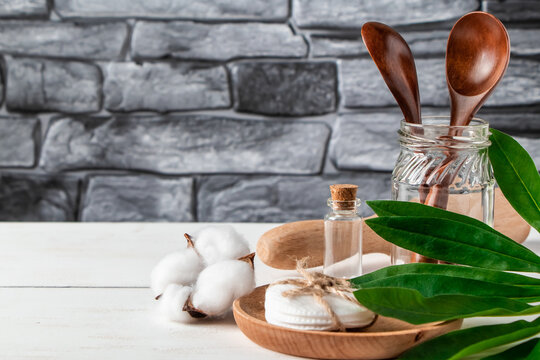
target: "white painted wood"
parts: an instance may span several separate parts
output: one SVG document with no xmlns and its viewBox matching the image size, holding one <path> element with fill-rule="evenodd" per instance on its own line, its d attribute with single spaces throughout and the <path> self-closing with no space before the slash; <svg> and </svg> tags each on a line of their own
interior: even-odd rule
<svg viewBox="0 0 540 360">
<path fill-rule="evenodd" d="M 171 252 L 186 247 L 183 233 L 194 233 L 199 229 L 210 224 L 200 223 L 0 223 L 0 286 L 96 287 L 148 287 L 150 271 L 162 257 Z M 233 226 L 245 237 L 253 252 L 260 235 L 279 224 L 234 223 Z M 257 285 L 267 284 L 278 278 L 297 275 L 296 271 L 286 271 L 270 268 L 255 257 L 256 279 Z M 371 254 L 364 257 L 364 270 L 368 272 L 389 264 L 389 258 L 381 254 Z"/>
<path fill-rule="evenodd" d="M 162 257 L 171 252 L 186 247 L 183 233 L 194 233 L 200 228 L 209 224 L 198 223 L 0 223 L 0 286 L 79 286 L 102 287 L 148 287 L 150 271 Z M 250 250 L 254 251 L 257 240 L 265 232 L 278 224 L 231 224 L 250 242 Z"/>
<path fill-rule="evenodd" d="M 209 224 L 201 223 L 0 223 L 0 286 L 113 287 L 149 287 L 149 272 L 159 260 L 168 253 L 185 247 L 183 232 L 192 233 Z M 231 223 L 250 243 L 250 249 L 254 251 L 257 240 L 265 232 L 279 224 Z M 294 275 L 295 271 L 283 271 L 269 268 L 256 258 L 256 277 L 258 285 L 268 283 L 279 277 Z M 388 256 L 372 254 L 364 257 L 364 271 L 368 272 L 389 264 Z M 540 235 L 534 230 L 526 244 L 540 254 Z"/>
<path fill-rule="evenodd" d="M 272 352 L 256 345 L 246 338 L 236 326 L 231 314 L 224 318 L 207 321 L 200 321 L 195 324 L 181 324 L 165 321 L 156 314 L 156 303 L 147 289 L 61 288 L 0 288 L 0 358 L 13 360 L 24 359 L 84 360 L 107 359 L 151 360 L 170 359 L 233 359 L 237 360 L 294 359 L 289 356 Z M 466 327 L 496 323 L 511 322 L 514 318 L 484 318 L 467 320 Z"/>
<path fill-rule="evenodd" d="M 131 359 L 288 359 L 292 357 L 268 351 L 250 342 L 235 325 L 231 315 L 222 319 L 199 322 L 189 325 L 166 322 L 156 316 L 151 291 L 145 288 L 106 288 L 111 287 L 147 287 L 150 270 L 163 255 L 185 246 L 181 235 L 185 232 L 194 232 L 206 224 L 134 224 L 0 223 L 0 359 Z M 252 250 L 260 235 L 277 224 L 233 224 L 249 241 Z M 271 269 L 256 261 L 257 282 L 261 284 L 290 273 Z M 516 318 L 479 318 L 465 320 L 465 327 L 514 321 Z M 365 258 L 366 269 L 372 270 L 388 264 L 388 258 L 381 255 L 370 255 Z M 534 230 L 525 245 L 540 254 L 540 235 Z M 96 288 L 57 288 L 63 286 Z"/>
<path fill-rule="evenodd" d="M 223 319 L 199 322 L 192 325 L 167 322 L 156 317 L 151 292 L 147 289 L 114 289 L 0 288 L 0 359 L 16 359 L 87 360 L 121 359 L 132 360 L 191 359 L 195 360 L 222 359 L 248 360 L 257 359 L 292 359 L 292 357 L 275 353 L 258 346 L 245 337 L 236 326 L 231 314 Z"/>
</svg>

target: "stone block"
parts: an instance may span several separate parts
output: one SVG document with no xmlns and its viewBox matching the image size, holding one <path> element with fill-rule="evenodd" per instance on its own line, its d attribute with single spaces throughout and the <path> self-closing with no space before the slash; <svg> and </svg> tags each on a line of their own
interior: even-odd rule
<svg viewBox="0 0 540 360">
<path fill-rule="evenodd" d="M 540 20 L 540 3 L 536 0 L 485 0 L 487 5 L 487 10 L 504 22 L 516 22 L 520 23 L 525 22 L 532 22 Z"/>
<path fill-rule="evenodd" d="M 40 127 L 38 119 L 34 118 L 4 117 L 0 117 L 0 167 L 34 167 L 38 142 L 40 136 L 39 131 Z"/>
<path fill-rule="evenodd" d="M 361 37 L 347 36 L 342 36 L 320 35 L 310 35 L 311 49 L 311 56 L 316 57 L 349 57 L 363 55 L 368 53 L 366 48 L 362 41 Z"/>
<path fill-rule="evenodd" d="M 145 63 L 141 65 L 133 63 L 109 63 L 105 68 L 105 77 L 103 89 L 105 108 L 111 111 L 125 111 L 148 110 L 162 112 L 178 110 L 199 109 L 228 108 L 231 104 L 226 71 L 223 66 L 199 68 L 183 64 L 161 63 Z"/>
<path fill-rule="evenodd" d="M 167 117 L 137 117 L 119 116 L 112 118 L 59 118 L 52 121 L 43 145 L 40 165 L 50 171 L 81 169 L 119 169 L 140 170 L 168 174 L 215 173 L 266 173 L 311 174 L 321 172 L 330 130 L 325 124 L 275 121 L 245 120 L 205 115 L 184 115 Z"/>
<path fill-rule="evenodd" d="M 354 57 L 369 54 L 360 36 L 334 35 L 311 35 L 311 53 L 313 57 Z M 400 33 L 406 41 L 411 49 L 413 55 L 418 56 L 433 55 L 444 56 L 446 49 L 446 45 L 450 29 L 446 30 L 414 31 L 400 31 Z"/>
<path fill-rule="evenodd" d="M 340 115 L 335 125 L 330 147 L 330 153 L 331 159 L 337 168 L 347 170 L 363 170 L 392 171 L 400 151 L 397 132 L 400 125 L 400 121 L 403 117 L 400 112 L 344 114 Z"/>
<path fill-rule="evenodd" d="M 306 56 L 307 50 L 307 45 L 301 36 L 293 34 L 292 30 L 284 24 L 245 23 L 209 24 L 196 23 L 187 21 L 157 22 L 140 21 L 135 24 L 132 40 L 132 53 L 135 58 L 156 58 L 169 57 L 185 59 L 199 59 L 223 61 L 238 58 L 261 57 L 283 57 L 298 58 Z"/>
<path fill-rule="evenodd" d="M 322 114 L 334 111 L 337 105 L 337 99 L 336 90 L 337 84 L 335 63 L 331 62 L 241 62 L 232 65 L 232 73 L 235 95 L 235 108 L 239 111 L 250 112 L 271 115 L 288 115 L 293 116 Z"/>
<path fill-rule="evenodd" d="M 337 183 L 350 183 L 359 185 L 358 195 L 362 200 L 377 199 L 389 199 L 391 190 L 391 178 L 389 173 L 344 173 L 337 175 L 333 175 L 306 177 L 276 176 L 261 177 L 217 176 L 202 178 L 199 187 L 197 206 L 199 221 L 236 222 L 287 222 L 310 219 L 322 219 L 328 211 L 326 202 L 330 195 L 328 186 Z M 371 210 L 363 202 L 361 211 L 364 216 L 372 214 Z"/>
<path fill-rule="evenodd" d="M 48 9 L 47 0 L 0 0 L 0 18 L 34 18 L 38 17 L 40 18 L 48 16 Z"/>
<path fill-rule="evenodd" d="M 357 107 L 374 107 L 393 106 L 397 104 L 376 66 L 370 57 L 369 59 L 347 60 L 341 60 L 340 67 L 341 83 L 344 103 L 346 107 L 354 108 Z M 431 59 L 417 59 L 416 61 L 421 101 L 424 106 L 449 106 L 449 100 L 445 74 L 445 62 L 443 58 L 435 58 Z"/>
<path fill-rule="evenodd" d="M 86 113 L 100 110 L 101 88 L 101 74 L 98 67 L 87 63 L 71 61 L 58 61 L 28 58 L 9 58 L 5 61 L 7 65 L 7 86 L 6 103 L 9 110 L 35 111 L 58 111 L 68 113 Z"/>
<path fill-rule="evenodd" d="M 485 104 L 487 106 L 505 106 L 528 105 L 540 104 L 540 61 L 512 58 L 510 61 L 508 68 L 503 78 Z"/>
<path fill-rule="evenodd" d="M 343 102 L 345 106 L 350 108 L 359 107 L 371 107 L 395 105 L 396 103 L 372 59 L 366 58 L 367 59 L 349 60 L 342 60 L 339 64 L 341 88 Z"/>
<path fill-rule="evenodd" d="M 0 101 L 0 105 L 1 107 L 4 102 L 4 100 L 6 96 L 5 91 L 6 93 L 5 78 L 5 71 L 5 66 L 0 65 Z M 1 71 L 2 70 L 4 70 L 4 71 Z"/>
<path fill-rule="evenodd" d="M 90 59 L 114 59 L 119 58 L 125 40 L 128 34 L 127 24 L 118 22 L 96 24 L 40 21 L 0 21 L 0 52 L 18 55 L 33 55 L 37 56 L 77 58 L 85 60 Z"/>
<path fill-rule="evenodd" d="M 90 178 L 82 206 L 81 215 L 82 221 L 109 221 L 116 222 L 125 221 L 138 222 L 142 221 L 165 222 L 186 222 L 193 221 L 192 204 L 192 196 L 193 180 L 189 178 L 161 178 L 144 175 L 137 176 L 96 176 Z"/>
<path fill-rule="evenodd" d="M 442 30 L 410 31 L 405 31 L 401 34 L 409 46 L 414 56 L 427 56 L 425 55 L 444 57 L 446 53 L 447 40 L 451 29 L 449 28 Z"/>
<path fill-rule="evenodd" d="M 69 176 L 57 177 L 38 175 L 8 174 L 0 174 L 0 221 L 75 221 L 76 219 L 79 183 L 77 179 Z"/>
<path fill-rule="evenodd" d="M 403 0 L 399 1 L 389 0 L 364 0 L 360 1 L 342 0 L 292 0 L 293 18 L 300 27 L 347 28 L 360 28 L 366 21 L 377 21 L 392 25 L 403 25 L 444 21 L 457 18 L 471 11 L 479 10 L 479 1 L 475 0 L 433 0 L 429 1 L 415 0 Z"/>
<path fill-rule="evenodd" d="M 523 109 L 523 110 L 512 108 L 507 108 L 503 109 L 499 108 L 481 108 L 478 114 L 479 117 L 489 122 L 491 127 L 498 129 L 505 132 L 514 133 L 540 133 L 540 110 L 536 109 Z"/>
<path fill-rule="evenodd" d="M 511 45 L 511 51 L 513 55 L 526 56 L 536 56 L 540 55 L 540 29 L 514 29 L 510 28 L 508 31 L 510 39 Z M 540 6 L 539 8 L 539 14 L 540 12 Z"/>
<path fill-rule="evenodd" d="M 113 1 L 103 0 L 82 1 L 78 0 L 55 0 L 55 11 L 63 18 L 132 18 L 184 19 L 213 20 L 284 20 L 288 15 L 289 10 L 288 0 L 199 0 L 195 1 L 189 0 L 177 0 L 173 1 L 167 0 L 117 0 Z"/>
</svg>

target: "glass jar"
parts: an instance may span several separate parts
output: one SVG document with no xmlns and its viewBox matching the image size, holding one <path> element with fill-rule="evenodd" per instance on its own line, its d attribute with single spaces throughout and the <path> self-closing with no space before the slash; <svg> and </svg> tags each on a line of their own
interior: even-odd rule
<svg viewBox="0 0 540 360">
<path fill-rule="evenodd" d="M 489 137 L 489 125 L 486 121 L 474 118 L 468 126 L 449 126 L 450 117 L 424 117 L 421 124 L 413 124 L 402 121 L 398 132 L 401 150 L 392 175 L 392 200 L 419 202 L 469 216 L 493 226 L 494 186 L 495 182 L 487 151 L 490 144 Z M 435 260 L 427 258 L 398 247 L 394 245 L 392 253 L 392 265 L 414 262 L 436 262 Z"/>
<path fill-rule="evenodd" d="M 331 209 L 324 219 L 325 243 L 325 249 L 323 267 L 323 272 L 328 275 L 340 278 L 352 278 L 362 275 L 362 219 L 358 212 L 360 207 L 361 202 L 359 198 L 349 201 L 337 201 L 330 198 L 327 203 Z"/>
</svg>

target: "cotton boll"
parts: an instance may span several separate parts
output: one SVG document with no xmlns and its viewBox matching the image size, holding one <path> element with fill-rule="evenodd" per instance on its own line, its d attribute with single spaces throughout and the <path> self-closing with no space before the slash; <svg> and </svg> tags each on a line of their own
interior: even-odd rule
<svg viewBox="0 0 540 360">
<path fill-rule="evenodd" d="M 195 239 L 195 248 L 204 260 L 205 264 L 210 265 L 225 260 L 233 260 L 248 254 L 249 253 L 249 249 L 243 237 L 237 233 L 232 226 L 224 225 L 222 226 L 213 226 L 205 227 L 196 234 Z"/>
<path fill-rule="evenodd" d="M 172 253 L 164 257 L 154 268 L 151 274 L 151 287 L 155 295 L 158 296 L 162 293 L 169 284 L 190 285 L 194 283 L 203 267 L 202 261 L 196 252 L 191 247 L 183 250 Z"/>
<path fill-rule="evenodd" d="M 192 290 L 192 287 L 173 284 L 169 284 L 160 298 L 159 310 L 161 314 L 171 321 L 176 321 L 186 323 L 191 322 L 193 319 L 188 313 L 182 310 Z"/>
<path fill-rule="evenodd" d="M 198 277 L 192 296 L 192 304 L 196 308 L 211 316 L 219 315 L 224 313 L 230 309 L 234 300 L 239 297 L 249 294 L 255 287 L 254 274 L 253 270 L 249 264 L 243 261 L 233 260 L 228 260 L 213 264 L 203 270 Z"/>
</svg>

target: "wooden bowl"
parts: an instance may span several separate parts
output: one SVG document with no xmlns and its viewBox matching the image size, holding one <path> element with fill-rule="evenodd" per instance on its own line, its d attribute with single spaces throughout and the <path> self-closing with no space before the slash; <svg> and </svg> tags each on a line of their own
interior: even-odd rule
<svg viewBox="0 0 540 360">
<path fill-rule="evenodd" d="M 326 359 L 383 359 L 394 358 L 414 346 L 423 342 L 461 327 L 462 320 L 435 323 L 420 325 L 414 325 L 395 319 L 380 316 L 373 326 L 363 332 L 343 332 L 307 331 L 290 329 L 273 325 L 266 322 L 264 304 L 267 285 L 256 288 L 251 294 L 238 298 L 233 305 L 234 318 L 241 331 L 251 340 L 261 346 L 277 352 L 303 357 Z"/>
</svg>

